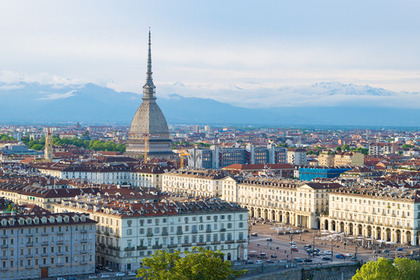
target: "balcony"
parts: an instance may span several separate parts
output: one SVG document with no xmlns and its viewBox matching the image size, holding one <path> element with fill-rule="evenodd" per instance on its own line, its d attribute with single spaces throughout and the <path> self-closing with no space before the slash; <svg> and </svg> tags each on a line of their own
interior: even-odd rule
<svg viewBox="0 0 420 280">
<path fill-rule="evenodd" d="M 61 232 L 57 232 L 58 237 L 59 236 L 61 236 L 65 233 Z"/>
<path fill-rule="evenodd" d="M 177 231 L 176 234 L 178 235 L 182 235 L 184 233 L 181 231 Z"/>
<path fill-rule="evenodd" d="M 183 242 L 182 247 L 189 247 L 193 245 L 190 243 L 184 243 Z"/>
<path fill-rule="evenodd" d="M 199 242 L 198 241 L 197 246 L 204 246 L 208 244 L 205 242 Z"/>
<path fill-rule="evenodd" d="M 210 243 L 213 245 L 217 245 L 221 243 L 220 241 L 214 241 Z"/>
<path fill-rule="evenodd" d="M 238 242 L 236 243 L 245 243 L 248 241 L 245 239 L 241 239 L 236 241 Z"/>
<path fill-rule="evenodd" d="M 168 248 L 175 248 L 179 245 L 175 244 L 172 244 L 168 245 Z"/>
<path fill-rule="evenodd" d="M 64 266 L 64 263 L 56 263 L 57 268 L 58 267 L 60 267 Z"/>
<path fill-rule="evenodd" d="M 81 241 L 79 242 L 83 243 L 87 243 L 87 239 L 81 239 Z"/>
<path fill-rule="evenodd" d="M 197 229 L 194 229 L 190 232 L 193 234 L 194 234 L 198 233 Z"/>
<path fill-rule="evenodd" d="M 82 233 L 83 235 L 83 233 L 87 233 L 87 229 L 83 229 L 79 231 Z"/>
<path fill-rule="evenodd" d="M 168 232 L 162 232 L 162 236 L 168 236 Z"/>
<path fill-rule="evenodd" d="M 154 245 L 153 244 L 152 249 L 162 249 L 163 245 Z"/>
<path fill-rule="evenodd" d="M 145 250 L 148 248 L 145 246 L 139 245 L 138 247 L 137 245 L 137 250 Z"/>
<path fill-rule="evenodd" d="M 9 244 L 2 244 L 1 247 L 2 249 L 10 247 L 7 245 Z"/>
<path fill-rule="evenodd" d="M 147 237 L 152 237 L 153 235 L 153 233 L 149 233 L 151 232 L 147 233 Z"/>
<path fill-rule="evenodd" d="M 235 242 L 232 240 L 228 240 L 224 242 L 226 243 L 224 244 L 230 244 Z"/>
<path fill-rule="evenodd" d="M 64 244 L 64 241 L 63 240 L 59 240 L 55 242 L 57 243 L 56 244 L 60 245 Z"/>
<path fill-rule="evenodd" d="M 225 232 L 226 230 L 227 229 L 223 228 L 219 231 L 221 232 Z"/>
<path fill-rule="evenodd" d="M 211 233 L 213 231 L 211 229 L 207 229 L 206 232 L 207 233 Z"/>
<path fill-rule="evenodd" d="M 134 251 L 135 249 L 135 247 L 127 247 L 123 250 L 128 251 Z"/>
</svg>

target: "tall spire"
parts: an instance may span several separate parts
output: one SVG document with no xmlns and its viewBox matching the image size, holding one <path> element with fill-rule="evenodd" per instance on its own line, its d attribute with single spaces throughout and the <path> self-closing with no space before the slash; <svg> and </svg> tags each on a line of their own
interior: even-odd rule
<svg viewBox="0 0 420 280">
<path fill-rule="evenodd" d="M 155 86 L 153 83 L 152 72 L 152 68 L 151 49 L 151 32 L 149 27 L 149 33 L 148 52 L 147 70 L 147 74 L 146 83 L 143 87 L 143 94 L 144 92 L 143 100 L 157 99 L 156 98 L 154 94 L 155 94 Z"/>
</svg>

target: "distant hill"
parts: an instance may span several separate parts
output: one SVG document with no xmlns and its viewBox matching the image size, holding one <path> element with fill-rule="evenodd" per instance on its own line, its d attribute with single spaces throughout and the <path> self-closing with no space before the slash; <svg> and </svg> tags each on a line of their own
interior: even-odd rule
<svg viewBox="0 0 420 280">
<path fill-rule="evenodd" d="M 190 97 L 183 97 L 178 94 L 172 94 L 167 97 L 159 97 L 159 92 L 157 101 L 164 113 L 169 123 L 221 124 L 284 125 L 359 125 L 382 126 L 419 126 L 420 109 L 394 108 L 386 108 L 373 105 L 328 107 L 324 106 L 250 108 L 239 107 L 209 99 Z M 43 85 L 36 83 L 21 83 L 10 85 L 0 83 L 0 123 L 72 123 L 77 122 L 102 124 L 107 123 L 129 125 L 137 108 L 141 103 L 141 95 L 129 92 L 117 92 L 111 89 L 92 84 L 59 86 L 55 85 Z M 314 84 L 317 91 L 321 87 L 323 96 L 328 95 L 334 95 L 334 88 L 346 95 L 373 96 L 390 96 L 393 92 L 368 87 L 352 86 L 333 83 Z"/>
</svg>

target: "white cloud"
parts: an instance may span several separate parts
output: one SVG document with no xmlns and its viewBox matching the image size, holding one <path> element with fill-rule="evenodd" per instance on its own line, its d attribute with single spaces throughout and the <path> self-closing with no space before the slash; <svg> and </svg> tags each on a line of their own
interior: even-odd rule
<svg viewBox="0 0 420 280">
<path fill-rule="evenodd" d="M 71 90 L 71 91 L 64 93 L 55 93 L 49 94 L 45 97 L 39 98 L 39 100 L 53 100 L 69 98 L 70 97 L 75 96 L 75 94 L 74 93 L 78 91 L 76 90 Z"/>
</svg>

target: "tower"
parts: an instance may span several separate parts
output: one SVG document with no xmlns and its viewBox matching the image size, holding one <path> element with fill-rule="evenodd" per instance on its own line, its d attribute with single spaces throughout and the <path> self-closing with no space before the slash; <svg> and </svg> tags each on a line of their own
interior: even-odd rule
<svg viewBox="0 0 420 280">
<path fill-rule="evenodd" d="M 161 110 L 156 102 L 155 89 L 156 88 L 153 82 L 152 75 L 151 42 L 151 33 L 149 29 L 148 53 L 146 82 L 143 88 L 143 102 L 137 110 L 132 120 L 129 131 L 129 138 L 127 142 L 126 154 L 134 156 L 138 156 L 145 155 L 152 156 L 167 155 L 172 154 L 171 143 L 167 122 Z"/>
<path fill-rule="evenodd" d="M 49 128 L 47 134 L 45 138 L 45 142 L 44 157 L 46 161 L 51 162 L 53 158 L 53 151 L 52 142 L 52 138 Z"/>
</svg>

